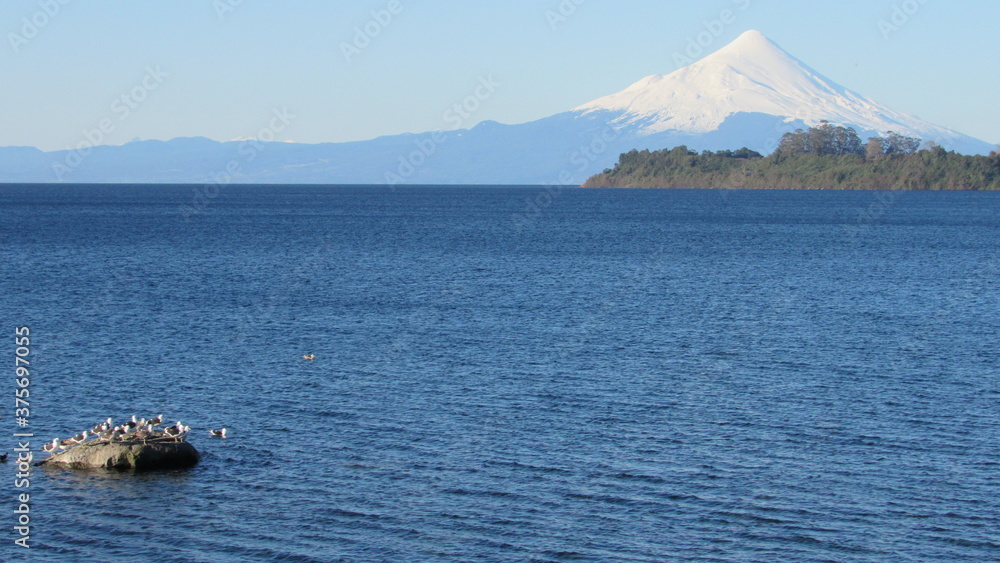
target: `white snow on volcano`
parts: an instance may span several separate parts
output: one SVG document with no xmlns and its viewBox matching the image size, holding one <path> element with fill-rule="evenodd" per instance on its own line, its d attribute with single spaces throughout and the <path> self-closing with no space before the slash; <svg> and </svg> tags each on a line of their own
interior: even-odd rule
<svg viewBox="0 0 1000 563">
<path fill-rule="evenodd" d="M 890 131 L 948 144 L 965 136 L 957 132 L 927 123 L 914 116 L 895 111 L 843 87 L 820 74 L 782 49 L 759 31 L 749 30 L 717 52 L 672 73 L 647 76 L 620 92 L 594 100 L 572 110 L 584 115 L 597 111 L 619 112 L 614 125 L 622 127 L 636 126 L 638 135 L 649 135 L 670 131 L 699 134 L 717 130 L 728 116 L 738 113 L 760 113 L 783 117 L 788 122 L 800 120 L 812 126 L 822 120 L 854 127 L 860 131 L 886 133 Z"/>
</svg>

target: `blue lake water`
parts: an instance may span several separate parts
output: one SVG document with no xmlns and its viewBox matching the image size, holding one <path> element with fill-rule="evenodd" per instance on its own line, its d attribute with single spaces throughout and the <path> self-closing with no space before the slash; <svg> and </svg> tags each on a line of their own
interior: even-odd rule
<svg viewBox="0 0 1000 563">
<path fill-rule="evenodd" d="M 31 478 L 32 549 L 13 547 L 14 466 L 6 465 L 3 552 L 10 561 L 983 561 L 1000 559 L 1000 194 L 855 192 L 598 190 L 484 187 L 224 186 L 213 198 L 195 197 L 192 186 L 0 186 L 0 254 L 4 263 L 0 300 L 9 363 L 14 355 L 14 326 L 31 327 L 31 425 L 35 448 L 54 437 L 65 438 L 104 419 L 160 414 L 189 424 L 203 461 L 192 470 L 127 476 L 37 469 Z M 8 376 L 2 412 L 8 452 L 14 448 L 13 384 Z M 226 426 L 231 438 L 212 439 L 206 429 Z"/>
</svg>

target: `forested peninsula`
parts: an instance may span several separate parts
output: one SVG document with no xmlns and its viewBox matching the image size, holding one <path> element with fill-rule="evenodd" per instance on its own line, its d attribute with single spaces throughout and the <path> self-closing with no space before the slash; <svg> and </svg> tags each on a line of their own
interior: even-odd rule
<svg viewBox="0 0 1000 563">
<path fill-rule="evenodd" d="M 948 151 L 931 142 L 921 145 L 920 139 L 889 133 L 888 137 L 873 137 L 863 144 L 854 129 L 823 122 L 818 126 L 785 134 L 775 152 L 766 157 L 749 149 L 694 152 L 683 146 L 657 151 L 635 150 L 622 154 L 614 168 L 593 176 L 584 183 L 584 187 L 800 189 L 1000 190 L 1000 149 L 987 156 L 970 156 Z"/>
</svg>

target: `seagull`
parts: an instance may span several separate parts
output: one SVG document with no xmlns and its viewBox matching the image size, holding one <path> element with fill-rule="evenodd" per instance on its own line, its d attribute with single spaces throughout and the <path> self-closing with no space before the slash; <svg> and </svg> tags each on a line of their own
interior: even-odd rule
<svg viewBox="0 0 1000 563">
<path fill-rule="evenodd" d="M 159 426 L 163 421 L 163 416 L 164 415 L 160 414 L 155 417 L 149 420 L 148 423 L 153 426 Z"/>
<path fill-rule="evenodd" d="M 226 428 L 222 428 L 221 430 L 212 430 L 210 429 L 209 431 L 212 436 L 222 438 L 226 438 L 226 432 L 227 432 Z"/>
<path fill-rule="evenodd" d="M 50 441 L 52 442 L 47 443 L 42 446 L 42 450 L 47 453 L 53 453 L 59 446 L 59 439 L 57 438 Z"/>
<path fill-rule="evenodd" d="M 174 438 L 175 442 L 182 438 L 185 433 L 184 429 L 185 427 L 178 421 L 177 425 L 171 426 L 164 429 L 164 433 L 168 436 Z"/>
<path fill-rule="evenodd" d="M 78 434 L 71 439 L 75 441 L 75 442 L 80 443 L 85 442 L 88 437 L 91 434 L 89 430 L 84 430 L 82 433 Z"/>
<path fill-rule="evenodd" d="M 176 437 L 175 440 L 184 440 L 191 429 L 189 426 L 183 426 L 179 431 L 179 432 Z"/>
<path fill-rule="evenodd" d="M 315 359 L 315 355 L 313 354 L 309 354 L 301 356 L 306 360 L 313 360 Z"/>
</svg>

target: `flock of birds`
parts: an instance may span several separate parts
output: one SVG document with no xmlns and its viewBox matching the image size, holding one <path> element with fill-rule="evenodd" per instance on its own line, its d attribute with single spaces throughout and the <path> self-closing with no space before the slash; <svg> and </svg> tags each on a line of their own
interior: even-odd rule
<svg viewBox="0 0 1000 563">
<path fill-rule="evenodd" d="M 90 441 L 94 443 L 103 442 L 121 442 L 138 440 L 143 442 L 161 440 L 183 441 L 192 429 L 178 421 L 174 425 L 162 427 L 164 415 L 160 414 L 150 419 L 140 419 L 133 415 L 130 420 L 120 425 L 114 425 L 111 417 L 105 421 L 72 437 L 65 439 L 54 439 L 41 447 L 42 451 L 52 454 Z M 219 430 L 209 430 L 210 435 L 215 437 L 226 438 L 226 428 Z"/>
<path fill-rule="evenodd" d="M 94 438 L 93 442 L 108 442 L 141 440 L 142 441 L 171 439 L 175 441 L 183 441 L 192 429 L 178 421 L 173 426 L 161 427 L 164 419 L 162 413 L 148 420 L 138 418 L 132 414 L 131 420 L 119 425 L 113 426 L 113 421 L 110 417 L 103 422 L 70 438 L 60 440 L 56 438 L 42 446 L 42 451 L 52 454 L 84 443 Z M 227 438 L 227 428 L 219 430 L 208 430 L 211 436 L 221 438 Z M 302 356 L 304 360 L 315 360 L 315 354 L 307 354 Z M 5 453 L 0 456 L 0 463 L 6 463 L 9 454 Z"/>
</svg>

